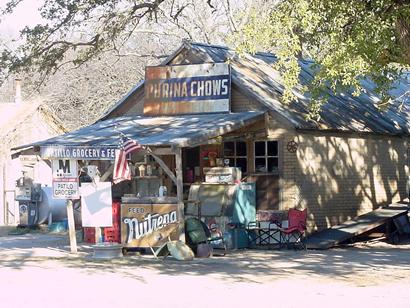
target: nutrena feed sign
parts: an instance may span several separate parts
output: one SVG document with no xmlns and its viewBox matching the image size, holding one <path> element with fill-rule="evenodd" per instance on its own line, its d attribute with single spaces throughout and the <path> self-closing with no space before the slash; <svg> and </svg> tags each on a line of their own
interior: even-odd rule
<svg viewBox="0 0 410 308">
<path fill-rule="evenodd" d="M 230 112 L 230 102 L 231 82 L 229 65 L 225 63 L 206 63 L 208 64 L 168 66 L 146 67 L 144 102 L 144 114 L 174 114 L 197 113 Z"/>
<path fill-rule="evenodd" d="M 121 204 L 121 242 L 124 247 L 158 247 L 169 240 L 179 240 L 181 219 L 178 208 L 178 204 Z"/>
</svg>

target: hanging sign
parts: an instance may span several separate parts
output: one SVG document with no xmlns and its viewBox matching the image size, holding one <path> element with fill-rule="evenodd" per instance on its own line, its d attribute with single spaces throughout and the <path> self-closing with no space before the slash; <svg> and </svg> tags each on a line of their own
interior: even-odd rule
<svg viewBox="0 0 410 308">
<path fill-rule="evenodd" d="M 67 159 L 55 159 L 57 160 L 52 160 L 53 179 L 64 178 L 72 178 L 76 179 L 78 176 L 77 160 Z"/>
<path fill-rule="evenodd" d="M 119 147 L 111 146 L 52 146 L 44 146 L 40 147 L 40 154 L 42 158 L 60 158 L 80 160 L 115 160 L 115 150 Z"/>
<path fill-rule="evenodd" d="M 79 186 L 78 181 L 58 180 L 57 181 L 53 180 L 52 187 L 53 185 L 53 198 L 56 199 L 78 199 L 79 197 Z"/>
<path fill-rule="evenodd" d="M 78 170 L 77 161 L 68 159 L 57 159 L 52 161 L 52 168 L 53 180 L 52 184 L 53 190 L 53 198 L 58 199 L 79 199 L 79 193 Z"/>
<path fill-rule="evenodd" d="M 206 63 L 205 64 L 166 66 L 146 67 L 144 95 L 144 114 L 172 114 L 203 113 L 226 112 L 230 112 L 230 100 L 231 86 L 230 69 L 228 63 Z"/>
</svg>

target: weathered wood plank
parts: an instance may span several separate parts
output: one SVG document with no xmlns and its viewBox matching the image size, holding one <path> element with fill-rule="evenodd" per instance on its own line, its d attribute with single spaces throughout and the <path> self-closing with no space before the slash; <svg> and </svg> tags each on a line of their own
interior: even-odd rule
<svg viewBox="0 0 410 308">
<path fill-rule="evenodd" d="M 349 239 L 378 227 L 401 215 L 406 215 L 408 211 L 406 207 L 402 207 L 391 205 L 389 207 L 377 209 L 371 212 L 359 216 L 353 219 L 328 229 L 314 233 L 307 238 L 306 242 L 307 248 L 314 249 L 327 249 L 337 245 Z"/>
<path fill-rule="evenodd" d="M 177 183 L 176 182 L 177 190 L 177 197 L 179 202 L 183 203 L 183 179 L 182 160 L 182 152 L 181 148 L 177 148 L 176 155 L 175 153 L 176 165 Z"/>
<path fill-rule="evenodd" d="M 67 209 L 68 226 L 69 232 L 69 236 L 71 253 L 77 253 L 77 245 L 75 229 L 74 215 L 73 208 L 73 202 L 71 199 L 67 199 L 66 205 Z"/>
<path fill-rule="evenodd" d="M 113 172 L 114 166 L 114 164 L 112 164 L 107 170 L 100 178 L 101 183 L 102 182 L 105 182 L 108 178 Z"/>
<path fill-rule="evenodd" d="M 154 154 L 153 154 L 151 150 L 147 149 L 147 153 L 153 157 L 154 159 L 160 166 L 163 170 L 173 182 L 177 185 L 177 179 L 173 173 L 168 167 L 165 163 L 161 158 Z"/>
<path fill-rule="evenodd" d="M 169 147 L 165 148 L 152 148 L 151 151 L 153 154 L 158 155 L 174 155 L 174 154 L 173 150 Z"/>
</svg>

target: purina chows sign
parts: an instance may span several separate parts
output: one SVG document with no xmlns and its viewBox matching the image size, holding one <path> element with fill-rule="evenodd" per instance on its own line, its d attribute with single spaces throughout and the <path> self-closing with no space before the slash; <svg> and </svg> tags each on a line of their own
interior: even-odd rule
<svg viewBox="0 0 410 308">
<path fill-rule="evenodd" d="M 144 102 L 144 114 L 172 114 L 195 113 L 230 112 L 230 103 L 231 85 L 230 68 L 227 63 L 208 63 L 204 64 L 168 66 L 146 67 Z"/>
</svg>

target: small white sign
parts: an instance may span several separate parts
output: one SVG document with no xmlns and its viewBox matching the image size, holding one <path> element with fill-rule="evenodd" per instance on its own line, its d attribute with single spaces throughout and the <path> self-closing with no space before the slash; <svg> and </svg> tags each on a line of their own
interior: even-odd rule
<svg viewBox="0 0 410 308">
<path fill-rule="evenodd" d="M 77 160 L 69 159 L 55 159 L 57 160 L 52 160 L 53 179 L 64 178 L 76 178 L 78 177 L 78 173 Z"/>
<path fill-rule="evenodd" d="M 113 222 L 112 217 L 112 207 L 111 182 L 98 182 L 96 183 L 82 183 L 81 188 L 81 204 L 82 226 L 85 227 L 111 227 Z"/>
<path fill-rule="evenodd" d="M 69 181 L 66 179 L 61 181 L 55 180 L 53 182 L 53 198 L 58 199 L 78 199 L 79 197 L 79 186 L 78 181 L 74 180 L 75 181 Z"/>
</svg>

